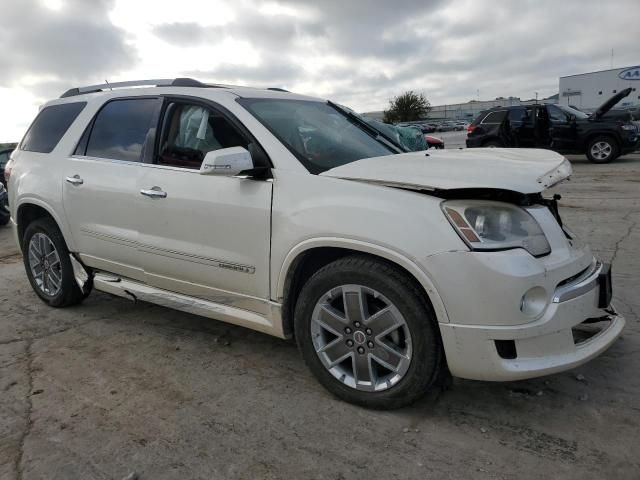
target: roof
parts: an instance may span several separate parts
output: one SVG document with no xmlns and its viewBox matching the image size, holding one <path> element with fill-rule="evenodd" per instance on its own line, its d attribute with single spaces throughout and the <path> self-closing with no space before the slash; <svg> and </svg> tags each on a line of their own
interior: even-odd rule
<svg viewBox="0 0 640 480">
<path fill-rule="evenodd" d="M 558 77 L 561 78 L 565 78 L 579 76 L 588 75 L 598 73 L 612 72 L 615 71 L 623 70 L 636 67 L 635 65 L 630 65 L 632 66 L 614 68 L 589 72 L 582 73 L 563 76 Z"/>
<path fill-rule="evenodd" d="M 292 93 L 284 89 L 277 87 L 257 88 L 253 87 L 219 84 L 204 83 L 191 78 L 178 78 L 174 79 L 153 79 L 117 82 L 71 88 L 61 95 L 60 99 L 91 96 L 110 93 L 116 90 L 124 96 L 131 95 L 157 94 L 156 88 L 170 88 L 177 89 L 183 93 L 185 89 L 190 93 L 202 93 L 205 89 L 208 95 L 215 90 L 232 94 L 238 97 L 247 98 L 281 98 L 296 99 L 317 100 L 316 98 Z"/>
</svg>

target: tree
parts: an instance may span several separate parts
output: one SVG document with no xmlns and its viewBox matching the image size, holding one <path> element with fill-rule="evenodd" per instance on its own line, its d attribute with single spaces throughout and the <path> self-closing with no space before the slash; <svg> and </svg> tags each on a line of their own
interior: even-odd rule
<svg viewBox="0 0 640 480">
<path fill-rule="evenodd" d="M 418 94 L 411 90 L 393 98 L 389 103 L 389 109 L 384 111 L 384 122 L 391 123 L 422 120 L 426 118 L 431 108 L 430 103 L 422 93 Z"/>
</svg>

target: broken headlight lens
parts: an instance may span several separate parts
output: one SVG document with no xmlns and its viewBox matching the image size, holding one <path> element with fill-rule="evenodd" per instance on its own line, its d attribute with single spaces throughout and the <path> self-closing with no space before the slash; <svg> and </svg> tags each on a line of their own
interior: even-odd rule
<svg viewBox="0 0 640 480">
<path fill-rule="evenodd" d="M 538 223 L 526 210 L 511 204 L 499 202 L 479 200 L 450 200 L 442 203 L 441 207 L 445 215 L 461 237 L 472 250 L 486 251 L 522 248 L 537 257 L 550 253 L 551 249 L 545 235 Z"/>
</svg>

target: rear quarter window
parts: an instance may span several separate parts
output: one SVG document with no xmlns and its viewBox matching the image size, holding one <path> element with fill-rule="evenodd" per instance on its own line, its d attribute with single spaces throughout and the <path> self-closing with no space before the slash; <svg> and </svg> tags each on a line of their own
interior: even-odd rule
<svg viewBox="0 0 640 480">
<path fill-rule="evenodd" d="M 50 153 L 57 145 L 68 129 L 86 105 L 86 102 L 76 102 L 49 106 L 42 109 L 37 116 L 28 130 L 19 147 L 22 150 L 43 153 Z"/>
<path fill-rule="evenodd" d="M 491 112 L 482 120 L 482 124 L 498 124 L 502 123 L 506 116 L 507 112 L 506 110 L 501 110 L 503 111 L 497 111 Z"/>
</svg>

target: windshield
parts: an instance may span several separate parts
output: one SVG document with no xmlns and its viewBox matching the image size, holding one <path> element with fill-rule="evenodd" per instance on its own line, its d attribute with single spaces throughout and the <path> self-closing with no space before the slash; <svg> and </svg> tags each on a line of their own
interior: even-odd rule
<svg viewBox="0 0 640 480">
<path fill-rule="evenodd" d="M 565 112 L 565 113 L 574 115 L 578 119 L 585 119 L 589 117 L 590 116 L 581 111 L 573 108 L 569 106 L 559 105 L 554 105 L 558 108 Z"/>
<path fill-rule="evenodd" d="M 326 103 L 314 101 L 281 99 L 240 99 L 237 101 L 250 112 L 286 146 L 310 172 L 315 174 L 365 158 L 391 155 L 397 152 L 377 139 L 354 120 L 350 118 L 344 113 Z"/>
</svg>

